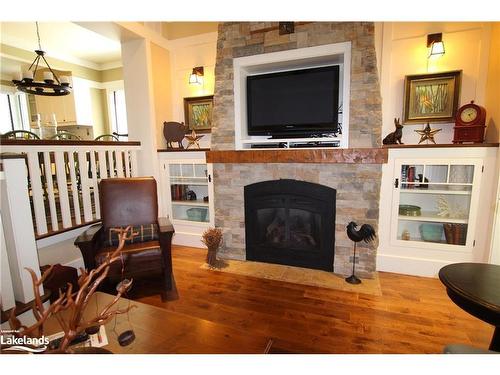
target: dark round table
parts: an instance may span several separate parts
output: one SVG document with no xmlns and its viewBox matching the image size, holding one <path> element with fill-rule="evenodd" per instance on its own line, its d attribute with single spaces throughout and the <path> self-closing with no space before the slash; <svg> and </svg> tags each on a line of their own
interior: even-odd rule
<svg viewBox="0 0 500 375">
<path fill-rule="evenodd" d="M 496 327 L 491 341 L 489 349 L 495 351 L 500 351 L 500 265 L 477 263 L 458 263 L 448 265 L 442 268 L 439 272 L 439 277 L 441 281 L 446 287 L 448 295 L 455 304 L 474 316 Z"/>
</svg>

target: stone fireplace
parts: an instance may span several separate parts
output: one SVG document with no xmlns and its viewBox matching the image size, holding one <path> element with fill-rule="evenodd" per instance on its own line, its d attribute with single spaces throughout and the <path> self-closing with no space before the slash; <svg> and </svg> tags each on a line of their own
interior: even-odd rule
<svg viewBox="0 0 500 375">
<path fill-rule="evenodd" d="M 223 229 L 224 243 L 220 251 L 222 257 L 242 260 L 252 258 L 252 250 L 248 253 L 247 239 L 248 233 L 245 223 L 245 187 L 260 182 L 284 179 L 290 179 L 317 184 L 336 190 L 335 225 L 331 235 L 335 240 L 333 266 L 333 272 L 348 275 L 352 267 L 352 243 L 347 237 L 345 229 L 350 221 L 370 224 L 377 230 L 378 226 L 380 185 L 382 160 L 366 160 L 362 155 L 379 148 L 381 141 L 381 101 L 374 44 L 374 24 L 367 22 L 325 22 L 297 23 L 293 34 L 279 35 L 276 22 L 230 22 L 219 24 L 215 78 L 214 111 L 211 148 L 217 152 L 235 150 L 235 132 L 233 58 L 335 43 L 351 42 L 348 148 L 356 148 L 350 156 L 342 155 L 342 150 L 334 150 L 323 158 L 296 157 L 311 150 L 282 150 L 288 155 L 284 158 L 270 158 L 266 161 L 248 156 L 244 162 L 236 160 L 213 161 L 214 181 L 215 225 Z M 359 243 L 356 273 L 362 277 L 371 277 L 375 270 L 377 241 L 367 245 Z M 237 151 L 241 153 L 268 154 L 272 151 Z M 327 158 L 332 155 L 344 156 L 333 161 Z"/>
<path fill-rule="evenodd" d="M 246 259 L 280 264 L 333 271 L 335 226 L 335 190 L 325 186 L 296 180 L 280 179 L 247 185 L 244 189 L 245 213 Z"/>
</svg>

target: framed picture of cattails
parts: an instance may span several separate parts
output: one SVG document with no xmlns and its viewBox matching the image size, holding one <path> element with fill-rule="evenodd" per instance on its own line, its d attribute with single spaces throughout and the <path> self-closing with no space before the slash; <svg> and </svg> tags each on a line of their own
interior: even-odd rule
<svg viewBox="0 0 500 375">
<path fill-rule="evenodd" d="M 212 125 L 213 99 L 213 95 L 208 96 L 194 97 L 184 98 L 184 102 L 185 122 L 187 126 L 187 133 L 191 133 L 193 129 L 197 133 L 210 133 Z"/>
<path fill-rule="evenodd" d="M 459 102 L 462 70 L 438 73 L 413 75 L 407 75 L 405 79 L 404 89 L 403 124 L 422 123 L 432 123 L 439 122 L 452 123 L 454 122 Z"/>
</svg>

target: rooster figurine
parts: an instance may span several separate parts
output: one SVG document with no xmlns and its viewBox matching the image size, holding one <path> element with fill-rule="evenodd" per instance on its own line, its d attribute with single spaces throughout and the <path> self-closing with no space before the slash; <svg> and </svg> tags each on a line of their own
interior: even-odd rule
<svg viewBox="0 0 500 375">
<path fill-rule="evenodd" d="M 358 231 L 357 229 L 356 231 L 357 225 L 355 222 L 351 221 L 347 226 L 347 235 L 354 243 L 353 268 L 352 275 L 346 278 L 345 281 L 352 284 L 360 284 L 361 280 L 355 276 L 355 269 L 356 247 L 356 243 L 362 241 L 369 242 L 374 240 L 376 236 L 374 228 L 368 224 L 363 224 Z"/>
</svg>

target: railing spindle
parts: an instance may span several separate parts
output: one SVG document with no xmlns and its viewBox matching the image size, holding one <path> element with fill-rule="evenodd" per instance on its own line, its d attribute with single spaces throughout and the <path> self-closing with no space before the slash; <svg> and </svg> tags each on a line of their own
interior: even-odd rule
<svg viewBox="0 0 500 375">
<path fill-rule="evenodd" d="M 136 150 L 130 150 L 131 162 L 131 177 L 137 177 L 138 173 L 137 157 L 137 153 Z"/>
<path fill-rule="evenodd" d="M 104 179 L 108 178 L 108 171 L 106 157 L 106 152 L 103 150 L 99 150 L 98 153 L 99 176 L 100 179 Z"/>
<path fill-rule="evenodd" d="M 117 173 L 117 177 L 121 178 L 124 177 L 123 168 L 123 161 L 122 154 L 121 150 L 115 150 L 115 156 Z"/>
<path fill-rule="evenodd" d="M 90 160 L 92 188 L 93 192 L 94 204 L 95 217 L 96 219 L 100 219 L 100 214 L 99 195 L 98 191 L 97 172 L 97 166 L 95 154 L 95 151 L 90 151 Z"/>
<path fill-rule="evenodd" d="M 31 189 L 31 194 L 34 214 L 35 214 L 36 231 L 38 235 L 44 234 L 48 232 L 47 225 L 44 202 L 44 194 L 41 177 L 39 154 L 38 152 L 27 152 L 28 162 L 28 173 Z"/>
<path fill-rule="evenodd" d="M 44 157 L 44 168 L 46 180 L 46 184 L 48 200 L 50 213 L 51 223 L 51 230 L 56 231 L 59 229 L 55 199 L 54 188 L 52 174 L 52 170 L 51 153 L 47 151 L 43 153 Z"/>
<path fill-rule="evenodd" d="M 72 151 L 68 152 L 69 165 L 71 184 L 71 188 L 73 203 L 75 224 L 80 226 L 81 222 L 81 216 L 78 184 L 76 173 L 75 160 L 75 153 Z"/>
<path fill-rule="evenodd" d="M 64 156 L 65 156 L 63 151 L 57 151 L 54 153 L 55 157 L 56 175 L 58 191 L 59 204 L 61 209 L 62 223 L 63 228 L 68 228 L 72 226 L 71 217 L 67 185 L 67 180 Z"/>
<path fill-rule="evenodd" d="M 114 151 L 110 150 L 109 150 L 105 153 L 107 153 L 108 169 L 108 177 L 111 178 L 115 178 L 116 176 L 116 163 L 114 160 Z"/>
<path fill-rule="evenodd" d="M 125 177 L 131 177 L 130 164 L 129 150 L 124 150 L 123 153 L 125 169 Z"/>
<path fill-rule="evenodd" d="M 92 211 L 92 207 L 90 193 L 90 183 L 88 175 L 89 173 L 87 157 L 87 151 L 78 151 L 78 161 L 80 174 L 82 199 L 83 203 L 84 221 L 89 222 L 93 220 Z"/>
</svg>

